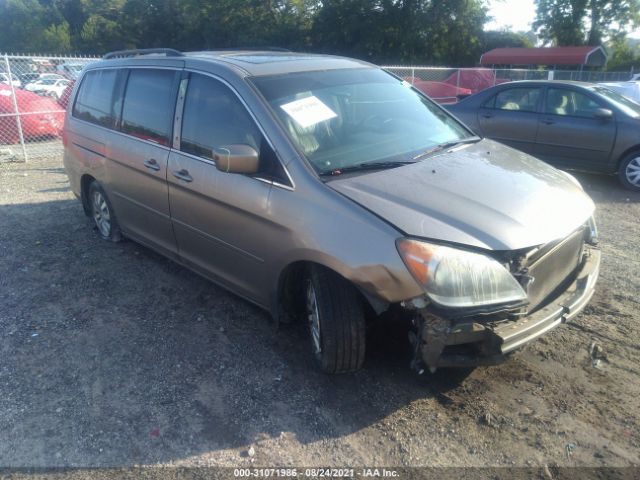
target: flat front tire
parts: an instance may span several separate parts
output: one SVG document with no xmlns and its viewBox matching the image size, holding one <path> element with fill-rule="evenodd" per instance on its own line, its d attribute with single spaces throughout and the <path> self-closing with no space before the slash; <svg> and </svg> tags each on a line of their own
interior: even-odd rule
<svg viewBox="0 0 640 480">
<path fill-rule="evenodd" d="M 364 361 L 366 340 L 365 317 L 362 301 L 354 286 L 337 274 L 325 268 L 313 266 L 310 270 L 305 283 L 306 307 L 306 316 L 309 328 L 311 348 L 315 361 L 322 371 L 333 374 L 357 371 Z"/>
<path fill-rule="evenodd" d="M 91 217 L 97 230 L 98 234 L 102 239 L 114 242 L 120 241 L 122 237 L 115 213 L 105 192 L 97 181 L 93 181 L 89 187 L 88 195 Z"/>
<path fill-rule="evenodd" d="M 620 182 L 627 188 L 634 191 L 640 191 L 640 152 L 634 152 L 628 156 L 621 162 L 618 174 Z"/>
</svg>

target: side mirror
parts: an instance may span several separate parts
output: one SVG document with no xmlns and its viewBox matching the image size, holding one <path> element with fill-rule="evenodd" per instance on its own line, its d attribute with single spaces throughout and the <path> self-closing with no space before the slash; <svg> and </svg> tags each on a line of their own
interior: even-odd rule
<svg viewBox="0 0 640 480">
<path fill-rule="evenodd" d="M 613 116 L 613 114 L 612 110 L 604 108 L 599 108 L 594 112 L 594 117 L 598 119 L 605 120 L 611 119 Z"/>
<path fill-rule="evenodd" d="M 243 144 L 234 144 L 214 148 L 213 152 L 216 168 L 222 172 L 231 173 L 238 173 L 253 174 L 258 172 L 259 162 L 259 156 L 257 151 L 251 146 Z"/>
</svg>

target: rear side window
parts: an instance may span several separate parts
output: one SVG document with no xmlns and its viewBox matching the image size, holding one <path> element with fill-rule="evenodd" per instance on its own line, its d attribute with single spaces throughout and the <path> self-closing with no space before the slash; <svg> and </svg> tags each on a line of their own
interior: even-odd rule
<svg viewBox="0 0 640 480">
<path fill-rule="evenodd" d="M 169 142 L 175 103 L 175 85 L 176 73 L 170 70 L 132 69 L 129 75 L 124 98 L 122 113 L 121 130 L 126 133 L 136 137 L 163 145 L 168 146 Z"/>
<path fill-rule="evenodd" d="M 115 121 L 115 116 L 113 106 L 113 97 L 117 74 L 115 70 L 95 70 L 87 73 L 84 78 L 80 87 L 73 109 L 73 116 L 86 121 L 109 128 L 113 128 Z"/>
<path fill-rule="evenodd" d="M 504 90 L 500 92 L 483 105 L 486 108 L 493 108 L 503 110 L 511 110 L 525 112 L 536 112 L 537 103 L 542 89 L 538 87 L 529 88 L 519 87 Z"/>
</svg>

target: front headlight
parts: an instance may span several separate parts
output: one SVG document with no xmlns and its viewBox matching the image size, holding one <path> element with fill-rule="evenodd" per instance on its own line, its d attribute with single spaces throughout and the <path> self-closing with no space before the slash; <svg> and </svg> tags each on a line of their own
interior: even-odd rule
<svg viewBox="0 0 640 480">
<path fill-rule="evenodd" d="M 409 239 L 400 239 L 397 243 L 398 250 L 405 264 L 413 276 L 422 286 L 430 299 L 440 306 L 454 308 L 477 307 L 496 304 L 519 302 L 527 299 L 527 295 L 513 276 L 496 260 L 484 255 Z"/>
</svg>

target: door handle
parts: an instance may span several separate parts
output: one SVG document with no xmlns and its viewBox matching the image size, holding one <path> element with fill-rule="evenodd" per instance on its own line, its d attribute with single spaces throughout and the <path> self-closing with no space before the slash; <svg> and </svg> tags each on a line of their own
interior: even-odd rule
<svg viewBox="0 0 640 480">
<path fill-rule="evenodd" d="M 186 169 L 180 169 L 182 170 L 172 172 L 174 176 L 175 177 L 186 182 L 192 182 L 193 180 L 189 173 Z"/>
<path fill-rule="evenodd" d="M 483 114 L 482 117 L 486 119 L 492 118 L 493 115 L 491 114 Z"/>
<path fill-rule="evenodd" d="M 542 123 L 546 124 L 547 125 L 551 125 L 555 123 L 555 121 L 550 119 L 545 119 L 541 121 L 543 122 Z"/>
<path fill-rule="evenodd" d="M 160 167 L 155 159 L 152 159 L 154 158 L 143 161 L 144 165 L 149 169 L 156 171 L 160 170 Z"/>
</svg>

